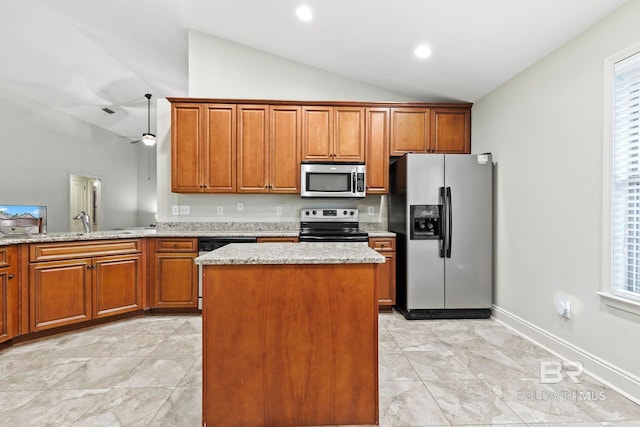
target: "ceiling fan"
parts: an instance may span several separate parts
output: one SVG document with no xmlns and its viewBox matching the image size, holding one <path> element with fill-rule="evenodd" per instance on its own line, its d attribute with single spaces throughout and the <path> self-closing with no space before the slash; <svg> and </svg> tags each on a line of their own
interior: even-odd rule
<svg viewBox="0 0 640 427">
<path fill-rule="evenodd" d="M 147 99 L 148 107 L 148 128 L 147 132 L 143 133 L 141 139 L 135 140 L 130 142 L 133 144 L 137 143 L 141 141 L 147 146 L 151 146 L 155 145 L 156 141 L 156 136 L 150 132 L 150 105 L 152 94 L 148 93 L 144 95 Z"/>
</svg>

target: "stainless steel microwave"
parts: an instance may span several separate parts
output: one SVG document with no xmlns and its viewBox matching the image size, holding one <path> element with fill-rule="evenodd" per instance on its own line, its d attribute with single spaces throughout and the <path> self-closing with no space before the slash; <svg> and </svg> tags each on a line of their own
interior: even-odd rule
<svg viewBox="0 0 640 427">
<path fill-rule="evenodd" d="M 331 162 L 301 162 L 301 197 L 347 198 L 362 198 L 366 196 L 366 177 L 365 173 L 366 169 L 364 163 Z"/>
</svg>

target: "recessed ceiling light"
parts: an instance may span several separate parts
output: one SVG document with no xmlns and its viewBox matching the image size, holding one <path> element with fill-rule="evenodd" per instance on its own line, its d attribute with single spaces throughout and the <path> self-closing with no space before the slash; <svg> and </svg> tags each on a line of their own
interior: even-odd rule
<svg viewBox="0 0 640 427">
<path fill-rule="evenodd" d="M 296 9 L 296 14 L 298 18 L 304 21 L 310 21 L 312 18 L 312 12 L 310 8 L 306 6 L 301 6 Z"/>
<path fill-rule="evenodd" d="M 414 51 L 415 56 L 419 58 L 427 58 L 431 56 L 431 50 L 428 46 L 424 45 L 419 45 Z"/>
</svg>

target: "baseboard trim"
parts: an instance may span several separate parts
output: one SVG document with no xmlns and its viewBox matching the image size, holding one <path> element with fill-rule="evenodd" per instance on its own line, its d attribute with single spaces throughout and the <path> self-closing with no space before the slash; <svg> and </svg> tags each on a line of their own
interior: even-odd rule
<svg viewBox="0 0 640 427">
<path fill-rule="evenodd" d="M 498 306 L 493 305 L 493 317 L 498 321 L 536 344 L 541 346 L 561 359 L 568 361 L 574 361 L 582 363 L 586 373 L 640 405 L 640 378 L 604 360 L 529 322 Z"/>
</svg>

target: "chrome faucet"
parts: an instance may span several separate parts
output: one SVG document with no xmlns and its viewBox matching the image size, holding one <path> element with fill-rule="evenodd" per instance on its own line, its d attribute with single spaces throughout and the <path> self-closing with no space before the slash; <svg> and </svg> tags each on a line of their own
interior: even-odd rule
<svg viewBox="0 0 640 427">
<path fill-rule="evenodd" d="M 90 217 L 84 211 L 80 211 L 73 219 L 76 220 L 81 220 L 83 224 L 84 229 L 84 233 L 89 233 L 91 230 L 90 221 Z"/>
</svg>

